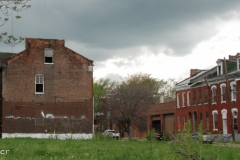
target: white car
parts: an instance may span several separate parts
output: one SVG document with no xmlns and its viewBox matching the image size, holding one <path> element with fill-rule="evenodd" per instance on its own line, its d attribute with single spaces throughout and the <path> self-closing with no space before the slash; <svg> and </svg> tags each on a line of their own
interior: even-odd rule
<svg viewBox="0 0 240 160">
<path fill-rule="evenodd" d="M 114 130 L 105 130 L 102 134 L 103 136 L 110 137 L 118 139 L 120 138 L 120 133 L 116 133 L 116 131 Z"/>
</svg>

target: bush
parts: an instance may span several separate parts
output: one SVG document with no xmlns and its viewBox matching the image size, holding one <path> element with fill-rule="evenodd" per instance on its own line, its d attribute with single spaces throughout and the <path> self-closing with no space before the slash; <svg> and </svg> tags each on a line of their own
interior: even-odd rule
<svg viewBox="0 0 240 160">
<path fill-rule="evenodd" d="M 169 132 L 165 131 L 163 133 L 163 140 L 168 141 L 170 140 L 170 136 Z"/>
<path fill-rule="evenodd" d="M 174 140 L 171 144 L 172 150 L 176 153 L 180 155 L 184 160 L 186 159 L 191 160 L 200 160 L 205 159 L 203 160 L 210 159 L 210 160 L 216 158 L 216 155 L 212 154 L 208 154 L 209 150 L 205 149 L 205 150 L 202 148 L 208 145 L 203 145 L 202 140 L 203 142 L 203 136 L 202 138 L 203 130 L 202 122 L 200 122 L 198 130 L 199 134 L 200 133 L 197 141 L 193 141 L 192 136 L 192 124 L 190 120 L 185 124 L 185 126 L 184 130 L 175 137 L 174 136 Z"/>
</svg>

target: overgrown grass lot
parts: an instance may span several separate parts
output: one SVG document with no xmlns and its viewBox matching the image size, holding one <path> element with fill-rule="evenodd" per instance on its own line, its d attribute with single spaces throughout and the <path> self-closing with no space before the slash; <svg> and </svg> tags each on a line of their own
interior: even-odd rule
<svg viewBox="0 0 240 160">
<path fill-rule="evenodd" d="M 130 141 L 126 140 L 100 139 L 98 140 L 63 140 L 45 139 L 17 138 L 14 139 L 0 139 L 0 159 L 19 160 L 25 160 L 32 159 L 36 160 L 43 159 L 41 160 L 52 159 L 58 159 L 91 160 L 158 160 L 170 160 L 191 159 L 191 155 L 187 158 L 173 150 L 171 145 L 175 142 L 165 141 L 149 141 L 141 140 L 143 141 L 135 140 Z M 233 160 L 240 160 L 240 148 L 238 147 L 227 146 L 222 143 L 218 144 L 201 144 L 200 150 L 201 155 L 202 155 L 200 159 Z M 7 154 L 3 154 L 5 150 L 9 150 Z M 198 142 L 194 142 L 196 146 L 199 145 Z M 193 149 L 194 147 L 190 148 Z"/>
</svg>

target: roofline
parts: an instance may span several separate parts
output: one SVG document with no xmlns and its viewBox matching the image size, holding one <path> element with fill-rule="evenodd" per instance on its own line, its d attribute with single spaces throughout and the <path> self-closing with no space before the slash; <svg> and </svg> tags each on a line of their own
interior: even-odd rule
<svg viewBox="0 0 240 160">
<path fill-rule="evenodd" d="M 65 46 L 64 47 L 77 54 L 81 56 L 87 60 L 93 62 L 94 62 L 94 61 L 87 58 L 81 54 L 76 52 L 69 48 Z"/>
</svg>

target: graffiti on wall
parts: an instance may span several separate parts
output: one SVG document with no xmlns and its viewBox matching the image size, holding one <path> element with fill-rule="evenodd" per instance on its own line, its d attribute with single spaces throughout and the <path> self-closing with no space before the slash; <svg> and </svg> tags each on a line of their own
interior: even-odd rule
<svg viewBox="0 0 240 160">
<path fill-rule="evenodd" d="M 91 133 L 92 131 L 92 121 L 87 119 L 85 115 L 83 115 L 77 118 L 72 116 L 62 116 L 56 115 L 49 113 L 45 114 L 42 110 L 41 113 L 42 117 L 37 117 L 39 118 L 33 117 L 22 117 L 18 116 L 16 117 L 11 115 L 9 116 L 5 116 L 5 124 L 4 124 L 7 131 L 7 132 L 12 133 L 16 132 L 25 133 Z"/>
</svg>

